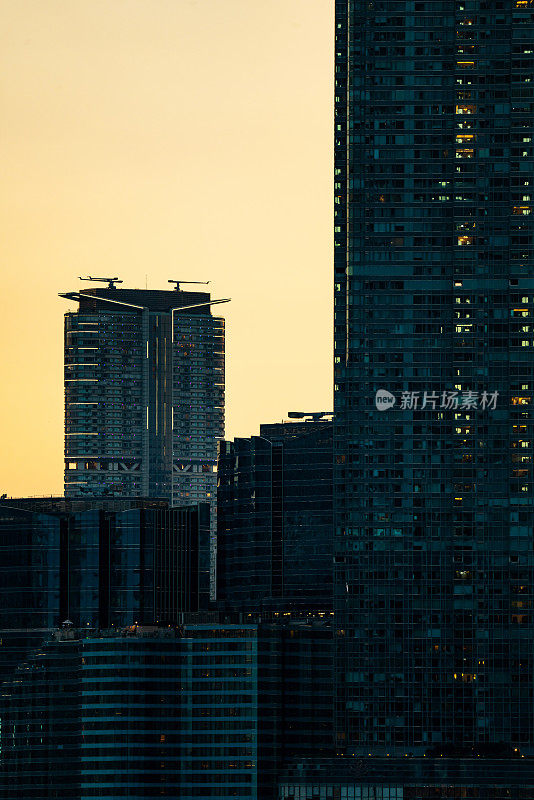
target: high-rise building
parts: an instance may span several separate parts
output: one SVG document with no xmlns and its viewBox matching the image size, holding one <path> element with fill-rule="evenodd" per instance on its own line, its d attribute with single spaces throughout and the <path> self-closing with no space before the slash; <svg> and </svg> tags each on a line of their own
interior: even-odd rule
<svg viewBox="0 0 534 800">
<path fill-rule="evenodd" d="M 530 86 L 534 61 L 534 11 L 529 3 L 476 0 L 374 0 L 336 0 L 335 87 L 335 377 L 334 466 L 336 662 L 336 731 L 338 751 L 348 756 L 435 756 L 534 755 L 534 511 L 532 403 L 534 399 L 533 157 L 534 91 Z"/>
<path fill-rule="evenodd" d="M 116 279 L 109 279 L 109 287 L 88 289 L 62 294 L 64 298 L 78 303 L 78 310 L 65 313 L 65 496 L 70 497 L 85 495 L 118 495 L 168 498 L 174 506 L 209 502 L 212 508 L 212 594 L 215 586 L 215 518 L 217 445 L 224 434 L 224 386 L 225 382 L 224 319 L 211 315 L 211 306 L 224 301 L 211 299 L 208 292 L 182 291 L 177 281 L 175 291 L 144 290 L 115 288 Z"/>
<path fill-rule="evenodd" d="M 139 797 L 151 800 L 164 796 L 195 800 L 202 798 L 273 799 L 277 776 L 284 759 L 303 751 L 308 757 L 325 754 L 330 738 L 332 706 L 332 631 L 329 621 L 312 624 L 246 624 L 190 623 L 177 628 L 136 627 L 87 633 L 68 627 L 59 631 L 21 665 L 2 691 L 0 799 L 27 800 Z"/>
<path fill-rule="evenodd" d="M 218 563 L 217 599 L 224 608 L 244 611 L 332 610 L 332 572 L 333 548 L 332 525 L 332 416 L 317 414 L 307 421 L 261 425 L 259 436 L 220 442 L 218 468 L 218 522 L 217 541 Z"/>
<path fill-rule="evenodd" d="M 175 624 L 180 613 L 204 610 L 209 605 L 210 529 L 210 509 L 207 503 L 181 508 L 168 508 L 168 501 L 116 498 L 71 499 L 53 498 L 42 500 L 25 498 L 0 501 L 0 681 L 6 679 L 15 667 L 58 626 L 66 621 L 85 629 L 119 628 L 136 624 Z"/>
</svg>

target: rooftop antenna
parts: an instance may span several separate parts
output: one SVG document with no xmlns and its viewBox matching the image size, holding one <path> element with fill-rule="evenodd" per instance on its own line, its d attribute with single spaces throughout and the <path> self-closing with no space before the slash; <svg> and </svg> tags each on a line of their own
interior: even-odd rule
<svg viewBox="0 0 534 800">
<path fill-rule="evenodd" d="M 97 277 L 89 276 L 85 277 L 79 276 L 79 279 L 84 281 L 101 282 L 108 283 L 108 289 L 114 289 L 116 288 L 115 284 L 119 283 L 119 284 L 124 282 L 116 277 Z"/>
<path fill-rule="evenodd" d="M 316 422 L 322 420 L 324 417 L 332 415 L 332 412 L 327 412 L 323 411 L 319 412 L 311 412 L 293 411 L 289 411 L 288 414 L 288 418 L 293 419 L 307 419 Z"/>
<path fill-rule="evenodd" d="M 174 284 L 175 284 L 175 289 L 177 292 L 180 291 L 180 284 L 196 284 L 207 285 L 212 281 L 193 281 L 173 280 L 168 280 L 169 283 Z"/>
</svg>

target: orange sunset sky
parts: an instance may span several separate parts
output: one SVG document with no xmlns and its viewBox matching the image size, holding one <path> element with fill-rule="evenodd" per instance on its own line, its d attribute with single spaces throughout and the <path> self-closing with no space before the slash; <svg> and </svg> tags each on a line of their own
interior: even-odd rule
<svg viewBox="0 0 534 800">
<path fill-rule="evenodd" d="M 117 275 L 130 287 L 168 288 L 168 278 L 213 281 L 209 288 L 216 297 L 232 297 L 232 303 L 219 307 L 227 321 L 227 438 L 256 434 L 260 423 L 284 419 L 288 410 L 331 410 L 333 0 L 0 0 L 2 292 L 1 493 L 20 495 L 62 493 L 63 443 L 63 314 L 70 305 L 57 292 L 79 289 L 78 275 Z"/>
</svg>

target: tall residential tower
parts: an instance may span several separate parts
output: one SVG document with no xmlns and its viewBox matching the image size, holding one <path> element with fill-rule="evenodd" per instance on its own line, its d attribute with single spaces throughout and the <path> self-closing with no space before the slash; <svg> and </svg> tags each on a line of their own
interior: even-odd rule
<svg viewBox="0 0 534 800">
<path fill-rule="evenodd" d="M 336 741 L 341 754 L 370 756 L 534 755 L 534 501 L 532 476 L 534 373 L 534 274 L 533 249 L 534 6 L 524 0 L 374 0 L 336 0 L 335 91 L 335 512 L 337 659 Z"/>
<path fill-rule="evenodd" d="M 175 291 L 144 290 L 116 288 L 117 279 L 101 279 L 109 282 L 108 288 L 93 288 L 62 294 L 65 299 L 78 302 L 78 310 L 65 313 L 65 497 L 115 495 L 168 498 L 174 506 L 209 502 L 212 508 L 212 591 L 215 579 L 215 511 L 217 484 L 216 470 L 218 441 L 224 436 L 224 319 L 212 315 L 211 306 L 226 301 L 212 300 L 208 292 L 182 291 L 177 281 Z"/>
<path fill-rule="evenodd" d="M 208 293 L 97 288 L 67 293 L 61 296 L 79 303 L 78 310 L 65 313 L 65 496 L 90 495 L 113 495 L 166 497 L 176 504 L 200 502 L 215 497 L 217 444 L 224 432 L 224 320 L 211 315 L 210 307 L 215 303 Z"/>
</svg>

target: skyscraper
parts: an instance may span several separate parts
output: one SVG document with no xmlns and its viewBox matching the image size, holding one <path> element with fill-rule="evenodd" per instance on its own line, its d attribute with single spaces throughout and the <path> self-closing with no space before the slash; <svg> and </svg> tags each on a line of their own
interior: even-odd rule
<svg viewBox="0 0 534 800">
<path fill-rule="evenodd" d="M 339 752 L 367 756 L 534 755 L 534 551 L 533 457 L 534 339 L 533 217 L 534 31 L 532 6 L 527 1 L 446 0 L 376 1 L 336 0 L 335 89 L 335 430 L 334 434 L 335 594 L 337 661 L 336 735 Z"/>
<path fill-rule="evenodd" d="M 27 800 L 139 797 L 152 800 L 163 796 L 188 799 L 241 797 L 250 800 L 272 800 L 278 772 L 285 758 L 302 753 L 325 756 L 330 740 L 332 705 L 331 673 L 332 633 L 330 622 L 307 624 L 206 624 L 193 622 L 179 627 L 139 627 L 89 632 L 65 626 L 20 664 L 12 679 L 2 687 L 0 799 Z"/>
<path fill-rule="evenodd" d="M 246 611 L 332 610 L 332 424 L 330 414 L 328 419 L 261 425 L 260 436 L 221 442 L 218 466 L 218 565 L 217 597 L 225 608 Z"/>
<path fill-rule="evenodd" d="M 65 313 L 65 496 L 94 495 L 113 495 L 166 497 L 176 505 L 209 501 L 213 505 L 216 489 L 217 442 L 224 434 L 224 319 L 212 316 L 210 309 L 217 301 L 202 292 L 170 291 L 116 289 L 112 281 L 110 288 L 95 288 L 66 293 L 61 297 L 78 302 L 78 310 Z"/>
<path fill-rule="evenodd" d="M 224 319 L 211 315 L 211 306 L 226 300 L 211 300 L 209 293 L 182 291 L 177 281 L 175 291 L 144 290 L 115 288 L 116 279 L 94 279 L 110 281 L 108 288 L 94 288 L 62 294 L 64 298 L 78 303 L 78 310 L 65 313 L 65 496 L 70 497 L 84 495 L 118 495 L 168 498 L 174 506 L 209 502 L 212 509 L 212 595 L 215 587 L 216 538 L 215 534 L 216 470 L 218 440 L 224 436 L 224 386 L 225 380 Z"/>
</svg>

